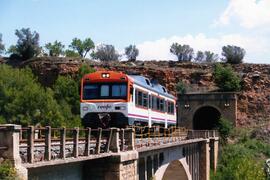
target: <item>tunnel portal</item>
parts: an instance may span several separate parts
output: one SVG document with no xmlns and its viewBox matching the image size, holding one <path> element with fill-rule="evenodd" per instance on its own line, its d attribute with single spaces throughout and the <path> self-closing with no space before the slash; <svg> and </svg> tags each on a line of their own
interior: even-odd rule
<svg viewBox="0 0 270 180">
<path fill-rule="evenodd" d="M 221 114 L 216 108 L 209 106 L 205 106 L 200 108 L 195 112 L 193 119 L 193 129 L 198 130 L 209 130 L 214 129 L 217 127 L 219 119 L 220 119 L 221 115 Z"/>
</svg>

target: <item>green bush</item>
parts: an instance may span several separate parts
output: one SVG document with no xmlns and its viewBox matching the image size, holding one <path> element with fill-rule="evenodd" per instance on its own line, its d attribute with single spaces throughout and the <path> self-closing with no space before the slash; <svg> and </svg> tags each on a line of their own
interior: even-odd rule
<svg viewBox="0 0 270 180">
<path fill-rule="evenodd" d="M 74 114 L 79 114 L 80 112 L 80 103 L 79 88 L 78 84 L 75 80 L 68 76 L 67 77 L 63 76 L 59 76 L 56 81 L 53 87 L 54 91 L 54 94 L 55 98 L 58 102 L 65 101 L 71 106 L 71 109 Z"/>
<path fill-rule="evenodd" d="M 231 67 L 231 66 L 228 65 L 224 67 L 220 64 L 216 64 L 214 71 L 213 77 L 216 84 L 220 89 L 222 91 L 240 91 L 241 89 L 240 81 L 241 83 L 241 81 L 239 77 L 233 70 Z"/>
<path fill-rule="evenodd" d="M 180 81 L 176 84 L 176 89 L 177 93 L 184 94 L 186 93 L 187 89 L 186 84 L 184 82 Z"/>
<path fill-rule="evenodd" d="M 218 122 L 217 128 L 219 132 L 219 135 L 221 139 L 221 143 L 226 143 L 228 138 L 230 135 L 233 129 L 233 127 L 232 123 L 228 120 L 222 117 L 221 117 Z"/>
<path fill-rule="evenodd" d="M 218 171 L 216 175 L 214 175 L 213 179 L 216 180 L 256 180 L 265 180 L 265 174 L 260 163 L 258 163 L 253 159 L 248 157 L 244 157 L 238 158 L 239 157 L 231 159 L 229 160 L 231 161 L 227 163 L 225 167 L 224 165 L 221 169 L 221 171 Z"/>
<path fill-rule="evenodd" d="M 229 145 L 228 145 L 222 149 L 221 158 L 218 164 L 218 170 L 216 174 L 213 178 L 215 180 L 240 180 L 244 179 L 246 180 L 250 180 L 257 179 L 255 180 L 265 179 L 265 174 L 263 170 L 263 166 L 262 162 L 260 162 L 256 161 L 254 155 L 255 157 L 256 153 L 261 153 L 258 151 L 254 152 L 254 151 L 245 146 L 245 144 L 231 144 Z"/>
<path fill-rule="evenodd" d="M 79 70 L 77 77 L 77 79 L 79 82 L 80 83 L 81 78 L 86 74 L 95 72 L 95 69 L 86 64 L 82 64 L 82 65 Z"/>
<path fill-rule="evenodd" d="M 264 165 L 265 159 L 270 158 L 270 144 L 265 143 L 259 140 L 250 138 L 248 130 L 244 129 L 240 129 L 234 130 L 232 135 L 234 144 L 228 144 L 221 146 L 221 156 L 218 163 L 218 167 L 216 175 L 211 174 L 211 179 L 218 180 L 243 180 L 241 179 L 250 180 L 256 179 L 261 180 L 266 179 L 266 175 L 263 169 Z"/>
<path fill-rule="evenodd" d="M 57 126 L 61 125 L 64 118 L 61 112 L 61 108 L 57 103 L 54 98 L 54 94 L 52 90 L 48 88 L 43 88 L 37 81 L 30 69 L 14 69 L 8 66 L 4 65 L 0 65 L 0 97 L 1 95 L 0 104 L 0 113 L 2 117 L 1 119 L 6 123 L 10 123 L 21 124 L 25 126 L 30 125 L 40 124 L 45 125 Z"/>
<path fill-rule="evenodd" d="M 0 166 L 0 179 L 3 180 L 13 180 L 17 179 L 17 174 L 15 169 L 14 169 L 9 161 L 5 161 L 1 163 Z"/>
</svg>

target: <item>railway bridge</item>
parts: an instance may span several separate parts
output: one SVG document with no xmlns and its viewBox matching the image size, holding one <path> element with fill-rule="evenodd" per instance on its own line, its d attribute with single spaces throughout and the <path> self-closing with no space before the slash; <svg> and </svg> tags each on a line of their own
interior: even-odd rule
<svg viewBox="0 0 270 180">
<path fill-rule="evenodd" d="M 93 179 L 148 180 L 153 178 L 157 180 L 161 179 L 164 180 L 183 179 L 208 180 L 211 168 L 215 171 L 217 163 L 218 149 L 218 144 L 219 140 L 217 131 L 188 130 L 181 128 L 174 128 L 159 130 L 154 127 L 150 129 L 142 130 L 135 128 L 119 129 L 115 128 L 105 129 L 53 128 L 49 127 L 41 128 L 35 128 L 31 126 L 23 129 L 20 125 L 5 124 L 0 126 L 0 158 L 10 160 L 18 172 L 18 175 L 23 179 L 36 179 L 40 180 L 47 179 Z"/>
</svg>

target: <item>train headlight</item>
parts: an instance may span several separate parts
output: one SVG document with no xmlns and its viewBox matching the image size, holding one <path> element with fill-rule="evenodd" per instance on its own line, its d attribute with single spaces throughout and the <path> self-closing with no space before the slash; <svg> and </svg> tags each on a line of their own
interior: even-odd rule
<svg viewBox="0 0 270 180">
<path fill-rule="evenodd" d="M 124 106 L 117 106 L 116 105 L 115 110 L 126 110 L 126 107 Z"/>
<path fill-rule="evenodd" d="M 110 77 L 109 73 L 102 73 L 102 78 L 109 78 Z"/>
<path fill-rule="evenodd" d="M 84 110 L 82 111 L 88 111 L 88 107 L 86 106 L 85 105 L 82 109 Z"/>
</svg>

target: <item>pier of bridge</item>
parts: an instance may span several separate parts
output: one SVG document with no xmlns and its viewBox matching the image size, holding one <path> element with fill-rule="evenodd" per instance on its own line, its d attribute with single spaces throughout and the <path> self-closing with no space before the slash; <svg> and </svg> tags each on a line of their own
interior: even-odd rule
<svg viewBox="0 0 270 180">
<path fill-rule="evenodd" d="M 204 131 L 180 129 L 169 129 L 162 134 L 150 131 L 146 136 L 137 135 L 135 129 L 118 129 L 114 128 L 108 129 L 84 129 L 74 128 L 72 129 L 47 127 L 43 128 L 36 128 L 32 127 L 22 128 L 18 125 L 0 125 L 0 157 L 11 161 L 22 179 L 36 179 L 40 180 L 47 179 L 90 179 L 148 180 L 152 178 L 166 180 L 180 179 L 209 180 L 210 168 L 215 171 L 217 163 L 218 149 L 218 135 L 216 131 Z"/>
</svg>

